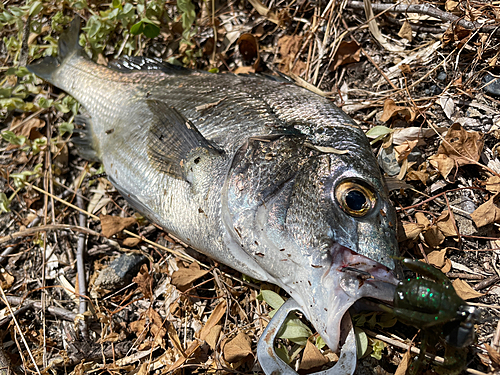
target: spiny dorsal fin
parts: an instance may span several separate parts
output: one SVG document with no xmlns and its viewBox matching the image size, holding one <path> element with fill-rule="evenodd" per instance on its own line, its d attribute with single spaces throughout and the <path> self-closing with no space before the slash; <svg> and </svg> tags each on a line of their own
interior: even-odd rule
<svg viewBox="0 0 500 375">
<path fill-rule="evenodd" d="M 119 59 L 112 61 L 108 65 L 109 68 L 121 72 L 128 73 L 132 71 L 158 70 L 171 75 L 189 75 L 195 73 L 204 73 L 209 74 L 208 72 L 196 71 L 179 66 L 173 65 L 156 58 L 151 58 L 139 56 L 124 56 Z"/>
<path fill-rule="evenodd" d="M 186 166 L 190 164 L 191 159 L 199 159 L 209 155 L 216 156 L 224 153 L 208 141 L 203 136 L 189 120 L 173 107 L 170 107 L 163 102 L 155 100 L 147 100 L 147 104 L 154 115 L 155 119 L 150 127 L 148 135 L 148 155 L 153 166 L 158 170 L 175 178 L 187 180 L 187 175 Z M 198 165 L 199 160 L 193 162 Z"/>
</svg>

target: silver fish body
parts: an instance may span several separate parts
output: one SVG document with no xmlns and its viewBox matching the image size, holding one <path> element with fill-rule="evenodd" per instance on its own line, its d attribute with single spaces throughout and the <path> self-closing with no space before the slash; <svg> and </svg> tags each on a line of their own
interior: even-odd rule
<svg viewBox="0 0 500 375">
<path fill-rule="evenodd" d="M 79 20 L 59 40 L 59 58 L 47 58 L 27 69 L 75 97 L 88 112 L 83 138 L 74 140 L 85 157 L 101 161 L 111 182 L 136 209 L 177 237 L 199 251 L 254 278 L 277 284 L 293 297 L 332 350 L 338 350 L 341 319 L 349 307 L 362 296 L 392 301 L 396 280 L 393 274 L 397 245 L 395 233 L 396 218 L 377 164 L 364 133 L 352 120 L 328 100 L 286 81 L 253 76 L 208 73 L 175 68 L 146 58 L 127 58 L 108 67 L 98 65 L 86 58 L 78 45 Z"/>
</svg>

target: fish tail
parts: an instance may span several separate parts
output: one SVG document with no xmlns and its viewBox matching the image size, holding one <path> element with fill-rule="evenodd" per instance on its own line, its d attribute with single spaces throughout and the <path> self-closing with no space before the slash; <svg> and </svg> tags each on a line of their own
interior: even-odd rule
<svg viewBox="0 0 500 375">
<path fill-rule="evenodd" d="M 83 56 L 83 50 L 79 43 L 79 38 L 81 19 L 77 14 L 66 31 L 62 33 L 58 41 L 58 56 L 56 57 L 49 56 L 42 59 L 34 64 L 28 65 L 27 69 L 31 72 L 49 82 L 54 84 L 54 78 L 56 73 L 66 61 L 75 56 Z"/>
</svg>

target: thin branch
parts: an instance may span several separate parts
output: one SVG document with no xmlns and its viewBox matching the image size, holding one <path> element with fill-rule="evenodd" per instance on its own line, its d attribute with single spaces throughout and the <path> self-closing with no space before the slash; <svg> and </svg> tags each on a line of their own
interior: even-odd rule
<svg viewBox="0 0 500 375">
<path fill-rule="evenodd" d="M 500 25 L 482 25 L 478 22 L 474 22 L 468 21 L 451 13 L 439 9 L 429 4 L 419 4 L 409 5 L 401 4 L 397 5 L 391 4 L 372 3 L 372 7 L 374 11 L 381 12 L 389 11 L 395 13 L 413 13 L 422 14 L 437 18 L 443 21 L 454 23 L 468 30 L 478 30 L 481 32 L 489 33 L 493 32 L 498 34 L 500 30 Z M 364 9 L 364 5 L 362 1 L 355 1 L 349 0 L 346 6 L 355 9 Z"/>
</svg>

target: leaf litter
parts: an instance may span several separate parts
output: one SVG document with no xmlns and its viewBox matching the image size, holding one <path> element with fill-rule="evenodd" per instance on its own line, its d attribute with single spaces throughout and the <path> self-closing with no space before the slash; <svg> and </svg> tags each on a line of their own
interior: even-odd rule
<svg viewBox="0 0 500 375">
<path fill-rule="evenodd" d="M 373 3 L 369 1 L 324 2 L 260 1 L 216 3 L 185 0 L 176 2 L 113 0 L 110 4 L 73 0 L 66 3 L 31 1 L 11 1 L 0 5 L 0 33 L 4 43 L 0 50 L 0 117 L 3 125 L 0 149 L 0 221 L 2 320 L 4 350 L 0 359 L 17 372 L 29 371 L 79 374 L 94 371 L 153 373 L 259 373 L 255 358 L 256 343 L 273 312 L 287 297 L 273 286 L 254 281 L 192 251 L 133 211 L 100 174 L 99 165 L 79 159 L 70 140 L 79 106 L 72 98 L 27 73 L 22 65 L 39 57 L 57 53 L 57 37 L 77 12 L 86 20 L 84 48 L 96 61 L 105 62 L 126 54 L 159 58 L 174 64 L 217 72 L 282 72 L 294 78 L 297 83 L 331 99 L 364 127 L 391 186 L 391 197 L 400 218 L 398 237 L 402 255 L 427 261 L 449 275 L 458 294 L 483 310 L 476 326 L 478 337 L 467 356 L 467 367 L 477 374 L 499 370 L 500 258 L 500 134 L 498 56 L 500 5 L 495 2 L 427 1 L 424 8 L 418 1 Z M 403 374 L 414 359 L 404 339 L 412 340 L 417 332 L 376 313 L 355 316 L 357 336 L 365 343 L 357 374 Z M 297 315 L 287 327 L 290 339 L 279 339 L 279 355 L 306 371 L 320 369 L 335 356 Z M 77 296 L 90 289 L 85 310 Z M 113 277 L 100 281 L 107 270 L 112 270 Z M 81 251 L 86 254 L 84 264 L 77 256 Z M 81 216 L 90 217 L 82 227 Z M 443 351 L 436 347 L 433 354 L 442 355 Z M 396 343 L 386 337 L 402 338 Z M 436 372 L 430 365 L 426 373 Z"/>
</svg>

